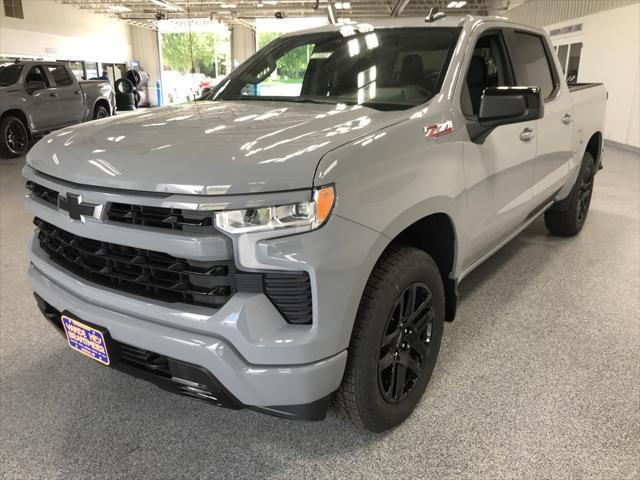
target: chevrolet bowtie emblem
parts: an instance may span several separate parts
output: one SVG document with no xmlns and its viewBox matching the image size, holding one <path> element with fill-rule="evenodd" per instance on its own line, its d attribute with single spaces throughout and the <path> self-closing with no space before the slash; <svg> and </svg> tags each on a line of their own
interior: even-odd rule
<svg viewBox="0 0 640 480">
<path fill-rule="evenodd" d="M 92 217 L 97 219 L 101 218 L 103 204 L 94 204 L 82 201 L 82 196 L 75 194 L 67 193 L 66 197 L 61 195 L 58 198 L 58 209 L 68 211 L 70 218 L 85 221 L 85 217 Z"/>
</svg>

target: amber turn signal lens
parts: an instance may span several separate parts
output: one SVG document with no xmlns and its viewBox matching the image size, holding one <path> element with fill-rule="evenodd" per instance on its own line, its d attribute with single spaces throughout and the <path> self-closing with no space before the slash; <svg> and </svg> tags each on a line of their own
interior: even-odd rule
<svg viewBox="0 0 640 480">
<path fill-rule="evenodd" d="M 335 199 L 335 190 L 333 186 L 327 186 L 315 191 L 316 213 L 316 222 L 321 225 L 329 216 L 334 205 Z"/>
</svg>

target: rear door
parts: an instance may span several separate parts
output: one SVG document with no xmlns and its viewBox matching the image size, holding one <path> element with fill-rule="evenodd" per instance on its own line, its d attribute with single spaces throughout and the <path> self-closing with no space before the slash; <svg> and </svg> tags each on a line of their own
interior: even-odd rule
<svg viewBox="0 0 640 480">
<path fill-rule="evenodd" d="M 469 267 L 503 241 L 525 221 L 531 209 L 531 191 L 536 151 L 535 120 L 496 127 L 483 142 L 465 142 L 464 147 L 464 161 L 466 180 L 468 244 L 464 261 L 465 267 Z M 483 90 L 488 87 L 522 85 L 514 74 L 502 30 L 492 29 L 480 34 L 476 41 L 470 41 L 475 45 L 471 53 L 467 52 L 464 69 L 465 73 L 461 97 L 461 110 L 468 121 L 474 121 L 477 117 Z"/>
<path fill-rule="evenodd" d="M 58 111 L 58 121 L 57 128 L 82 122 L 84 118 L 84 102 L 81 89 L 79 85 L 74 79 L 73 75 L 65 64 L 48 64 L 46 67 L 54 84 L 57 101 Z"/>
<path fill-rule="evenodd" d="M 514 30 L 509 37 L 512 54 L 520 75 L 529 86 L 537 86 L 541 88 L 544 101 L 544 117 L 536 121 L 537 143 L 537 156 L 535 164 L 532 197 L 533 213 L 542 209 L 551 202 L 562 187 L 566 184 L 573 152 L 574 138 L 573 107 L 570 93 L 559 76 L 552 50 L 544 37 L 534 32 Z"/>
</svg>

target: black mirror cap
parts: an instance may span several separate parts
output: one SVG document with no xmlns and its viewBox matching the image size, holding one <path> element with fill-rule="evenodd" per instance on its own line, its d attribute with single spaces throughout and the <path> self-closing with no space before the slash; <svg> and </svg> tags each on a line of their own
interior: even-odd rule
<svg viewBox="0 0 640 480">
<path fill-rule="evenodd" d="M 542 118 L 543 114 L 543 103 L 541 91 L 539 87 L 489 87 L 484 90 L 481 100 L 478 119 L 483 126 L 496 126 L 506 124 L 523 122 Z"/>
<path fill-rule="evenodd" d="M 483 92 L 481 99 L 479 112 L 477 120 L 472 121 L 467 125 L 471 140 L 475 143 L 483 143 L 492 130 L 498 126 L 534 120 L 544 117 L 544 103 L 540 87 L 487 87 Z"/>
</svg>

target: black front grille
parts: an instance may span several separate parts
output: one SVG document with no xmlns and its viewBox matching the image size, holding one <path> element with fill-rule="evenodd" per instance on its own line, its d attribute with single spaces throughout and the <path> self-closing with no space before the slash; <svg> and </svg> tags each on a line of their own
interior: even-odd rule
<svg viewBox="0 0 640 480">
<path fill-rule="evenodd" d="M 116 203 L 111 203 L 107 213 L 107 220 L 115 222 L 175 230 L 196 232 L 204 229 L 208 230 L 212 230 L 213 224 L 213 216 L 211 212 L 205 212 L 194 210 L 187 210 L 159 207 L 152 207 L 132 204 Z"/>
<path fill-rule="evenodd" d="M 305 272 L 282 272 L 248 273 L 237 270 L 233 261 L 200 262 L 177 258 L 164 253 L 130 247 L 81 237 L 61 229 L 36 217 L 33 222 L 39 227 L 38 239 L 41 247 L 53 261 L 84 279 L 119 290 L 168 302 L 177 302 L 214 307 L 220 307 L 236 292 L 264 293 L 270 300 L 286 321 L 293 324 L 312 324 L 312 293 L 309 275 Z"/>
<path fill-rule="evenodd" d="M 232 261 L 222 262 L 195 262 L 178 258 L 162 253 L 104 242 L 85 238 L 67 232 L 37 218 L 33 221 L 40 229 L 38 237 L 42 248 L 47 252 L 52 260 L 80 276 L 89 280 L 112 288 L 169 302 L 181 302 L 216 307 L 222 306 L 235 291 L 235 279 L 236 270 Z"/>
<path fill-rule="evenodd" d="M 26 185 L 28 190 L 30 190 L 32 195 L 53 205 L 57 207 L 59 192 L 35 183 L 29 180 Z"/>
</svg>

